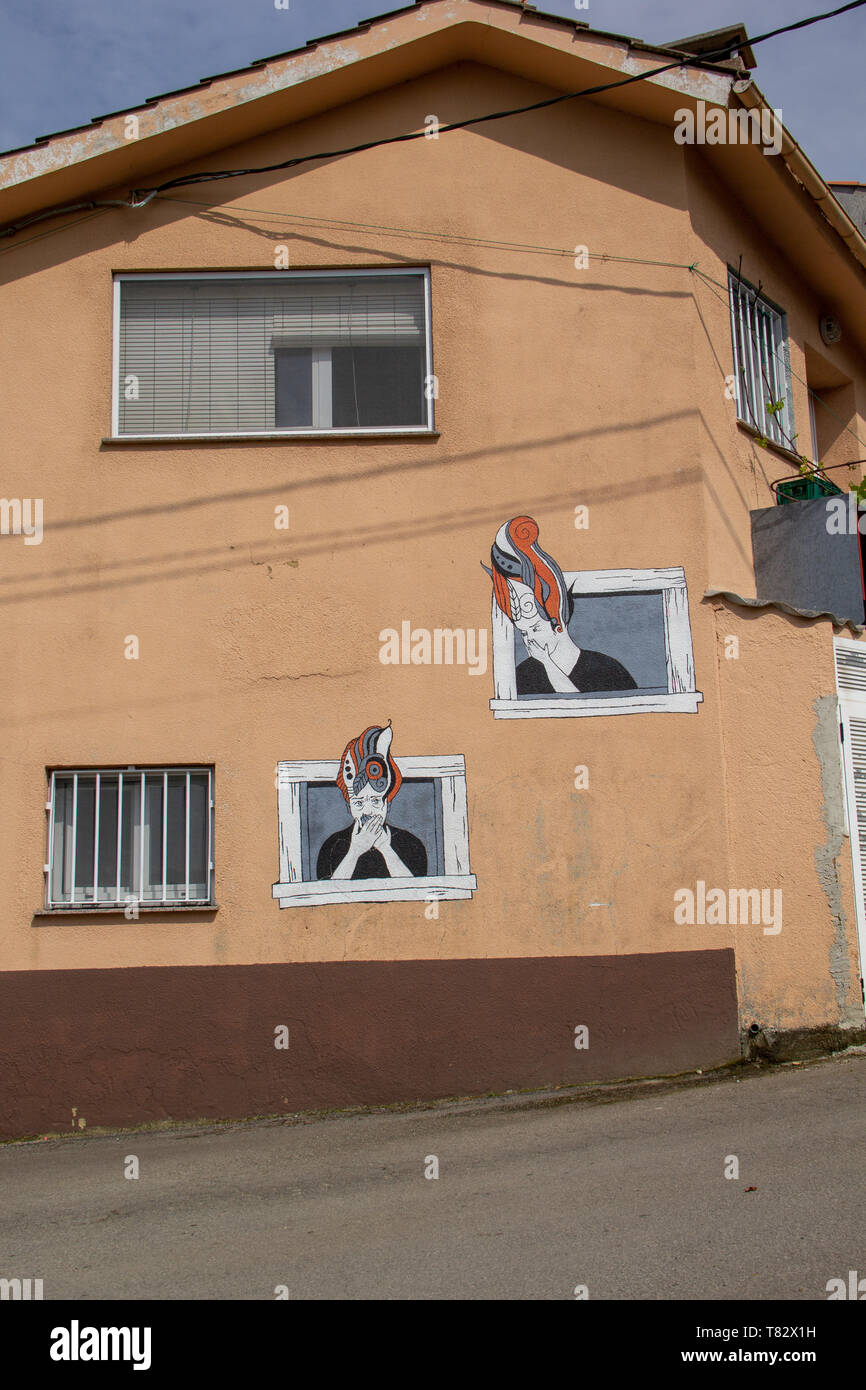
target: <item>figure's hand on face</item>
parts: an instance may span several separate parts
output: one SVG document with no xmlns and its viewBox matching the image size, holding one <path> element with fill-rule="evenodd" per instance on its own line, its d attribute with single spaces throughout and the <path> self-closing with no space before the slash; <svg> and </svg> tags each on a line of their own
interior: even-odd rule
<svg viewBox="0 0 866 1390">
<path fill-rule="evenodd" d="M 373 815 L 363 821 L 359 820 L 355 822 L 352 835 L 352 844 L 359 854 L 364 853 L 374 848 L 382 836 L 384 829 L 384 817 L 380 815 Z"/>
<path fill-rule="evenodd" d="M 529 656 L 538 659 L 542 659 L 548 655 L 550 632 L 549 624 L 539 625 L 533 629 L 522 632 L 523 640 Z"/>
<path fill-rule="evenodd" d="M 539 660 L 549 659 L 553 638 L 552 626 L 547 616 L 541 609 L 533 593 L 527 586 L 515 581 L 509 581 L 509 591 L 512 607 L 511 615 L 513 623 L 520 633 L 529 657 Z"/>
<path fill-rule="evenodd" d="M 539 619 L 533 619 L 517 624 L 521 634 L 528 656 L 543 661 L 548 659 L 553 635 L 550 623 Z"/>
</svg>

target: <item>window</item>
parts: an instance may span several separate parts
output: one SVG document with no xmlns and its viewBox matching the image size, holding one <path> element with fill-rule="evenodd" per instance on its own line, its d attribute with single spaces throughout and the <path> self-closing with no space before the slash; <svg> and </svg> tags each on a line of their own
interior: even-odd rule
<svg viewBox="0 0 866 1390">
<path fill-rule="evenodd" d="M 520 688 L 519 668 L 526 663 L 527 654 L 519 630 L 505 616 L 494 599 L 492 607 L 495 698 L 489 702 L 496 719 L 563 717 L 660 712 L 695 712 L 703 697 L 696 689 L 686 582 L 682 567 L 660 569 L 565 572 L 563 576 L 572 602 L 567 632 L 585 655 L 619 663 L 630 681 L 606 682 L 569 693 L 528 693 Z"/>
<path fill-rule="evenodd" d="M 402 779 L 394 813 L 404 836 L 407 831 L 423 845 L 421 868 L 404 877 L 372 878 L 322 878 L 322 848 L 349 820 L 343 795 L 337 784 L 340 760 L 288 761 L 278 763 L 278 796 L 280 879 L 271 889 L 281 908 L 354 902 L 433 901 L 444 899 L 470 899 L 478 884 L 469 867 L 468 819 L 465 762 L 462 755 L 448 756 L 413 756 L 394 758 Z"/>
<path fill-rule="evenodd" d="M 729 284 L 737 412 L 739 420 L 753 428 L 766 438 L 785 448 L 794 449 L 795 443 L 786 319 L 784 313 L 733 271 L 729 269 Z"/>
<path fill-rule="evenodd" d="M 810 416 L 812 455 L 813 462 L 824 467 L 836 468 L 863 454 L 857 438 L 857 403 L 853 380 L 842 373 L 838 366 L 818 351 L 807 341 L 804 345 L 807 390 Z M 836 481 L 843 480 L 840 473 Z M 842 485 L 847 487 L 847 478 Z"/>
<path fill-rule="evenodd" d="M 200 767 L 90 771 L 56 771 L 51 774 L 47 900 L 48 908 L 79 906 L 89 908 L 126 906 L 131 901 L 146 906 L 212 903 L 212 770 Z"/>
<path fill-rule="evenodd" d="M 384 431 L 421 432 L 433 429 L 428 274 L 422 270 L 348 272 L 282 271 L 218 275 L 116 276 L 116 348 L 114 437 L 155 437 Z"/>
</svg>

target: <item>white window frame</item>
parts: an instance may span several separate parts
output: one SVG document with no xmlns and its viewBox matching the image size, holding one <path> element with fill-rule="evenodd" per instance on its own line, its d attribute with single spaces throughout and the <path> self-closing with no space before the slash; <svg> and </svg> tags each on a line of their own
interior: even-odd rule
<svg viewBox="0 0 866 1390">
<path fill-rule="evenodd" d="M 312 352 L 312 412 L 314 429 L 331 430 L 333 414 L 332 401 L 332 357 L 330 348 L 314 348 Z"/>
<path fill-rule="evenodd" d="M 613 692 L 606 696 L 562 695 L 526 698 L 517 695 L 514 627 L 493 599 L 492 607 L 493 653 L 495 697 L 489 702 L 496 719 L 584 717 L 618 714 L 673 712 L 695 712 L 704 695 L 695 689 L 695 675 L 685 573 L 682 566 L 654 569 L 563 572 L 569 592 L 576 596 L 662 591 L 668 693 L 642 694 L 633 691 Z"/>
<path fill-rule="evenodd" d="M 737 418 L 742 423 L 757 431 L 773 443 L 790 450 L 794 447 L 794 420 L 787 318 L 785 312 L 729 266 L 729 295 Z M 778 415 L 770 415 L 766 409 L 768 392 L 776 400 L 783 398 L 785 403 Z M 744 315 L 742 297 L 750 299 L 751 310 Z M 760 312 L 755 312 L 755 304 L 760 305 Z"/>
<path fill-rule="evenodd" d="M 49 796 L 45 807 L 48 817 L 47 858 L 45 866 L 45 910 L 87 912 L 123 909 L 133 903 L 141 910 L 209 906 L 214 904 L 214 768 L 207 765 L 188 765 L 148 767 L 127 766 L 118 767 L 54 769 L 50 773 Z M 73 779 L 73 806 L 77 804 L 78 777 L 95 778 L 96 815 L 94 847 L 93 899 L 74 899 L 75 886 L 73 881 L 71 898 L 57 898 L 53 896 L 55 816 L 57 779 Z M 145 821 L 145 778 L 163 776 L 163 843 L 162 847 L 163 897 L 144 898 L 127 891 L 121 897 L 121 839 L 120 832 L 124 778 L 140 784 L 140 829 L 144 832 L 133 837 L 133 855 L 137 862 L 138 889 L 140 895 L 143 879 L 142 865 L 149 860 L 149 828 Z M 100 781 L 102 777 L 118 777 L 118 834 L 116 896 L 112 899 L 99 899 L 95 896 L 99 848 L 99 803 Z M 168 776 L 186 775 L 185 865 L 186 869 L 185 896 L 181 898 L 166 895 L 167 832 L 166 795 Z M 189 779 L 193 775 L 207 775 L 208 834 L 206 855 L 207 879 L 205 897 L 190 897 L 189 861 L 190 855 Z M 76 859 L 75 841 L 77 828 L 74 809 L 72 828 L 72 852 L 73 878 Z"/>
<path fill-rule="evenodd" d="M 406 756 L 393 759 L 404 779 L 431 778 L 441 784 L 444 867 L 443 875 L 410 878 L 302 880 L 301 784 L 335 784 L 340 768 L 340 760 L 290 760 L 277 763 L 280 880 L 272 886 L 272 894 L 282 908 L 355 902 L 432 901 L 451 899 L 470 899 L 478 884 L 469 866 L 468 817 L 465 760 L 463 756 Z"/>
<path fill-rule="evenodd" d="M 113 331 L 111 441 L 194 440 L 308 437 L 312 436 L 347 437 L 362 435 L 427 435 L 435 432 L 434 397 L 428 386 L 433 376 L 432 327 L 430 269 L 423 266 L 399 267 L 382 266 L 333 270 L 293 270 L 208 272 L 116 273 L 113 278 Z M 325 423 L 312 427 L 250 431 L 187 433 L 120 433 L 120 337 L 122 284 L 133 281 L 210 280 L 300 278 L 310 279 L 415 276 L 421 275 L 424 282 L 425 345 L 425 391 L 426 422 L 416 426 L 356 426 L 336 429 Z M 329 349 L 314 350 L 313 391 L 313 417 L 322 421 L 331 420 L 331 374 Z"/>
</svg>

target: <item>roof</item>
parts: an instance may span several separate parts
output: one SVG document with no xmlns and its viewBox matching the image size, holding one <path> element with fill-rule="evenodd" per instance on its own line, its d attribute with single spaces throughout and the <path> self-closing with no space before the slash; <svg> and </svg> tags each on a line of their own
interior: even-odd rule
<svg viewBox="0 0 866 1390">
<path fill-rule="evenodd" d="M 284 59 L 291 58 L 328 43 L 363 33 L 391 18 L 407 13 L 436 0 L 414 0 L 413 4 L 384 12 L 370 19 L 363 20 L 351 28 L 311 39 L 303 46 L 253 61 L 245 66 L 200 79 L 196 83 L 146 98 L 143 102 L 95 117 L 83 124 L 36 137 L 31 144 L 0 152 L 0 159 L 31 150 L 68 135 L 88 130 L 109 120 L 133 114 L 172 98 L 199 91 L 204 86 L 252 73 Z M 702 54 L 719 50 L 727 40 L 746 39 L 746 28 L 741 24 L 666 45 L 652 45 L 640 39 L 593 29 L 600 37 L 611 38 L 637 49 L 664 57 L 674 58 L 684 53 L 695 56 L 696 64 L 723 68 L 729 65 L 725 61 L 710 63 L 702 59 Z M 488 0 L 488 4 L 529 13 L 571 31 L 592 29 L 588 22 L 546 12 L 521 0 Z M 742 51 L 751 56 L 745 65 L 751 68 L 756 66 L 752 50 L 745 45 Z"/>
<path fill-rule="evenodd" d="M 739 24 L 678 41 L 670 48 L 590 28 L 585 21 L 548 14 L 518 0 L 418 0 L 335 34 L 312 40 L 302 47 L 200 81 L 0 156 L 0 234 L 13 234 L 21 221 L 117 196 L 128 206 L 129 190 L 147 188 L 182 170 L 212 168 L 221 151 L 458 62 L 477 62 L 565 94 L 620 82 L 620 86 L 586 99 L 671 128 L 683 106 L 711 105 L 772 110 L 753 82 L 735 94 L 734 80 L 746 76 L 753 61 L 744 27 Z M 769 161 L 754 144 L 704 146 L 701 153 L 804 276 L 819 289 L 830 311 L 840 309 L 852 293 L 861 299 L 866 289 L 866 240 L 791 135 L 784 128 L 781 155 Z M 127 138 L 127 121 L 133 114 L 140 118 L 137 139 Z M 732 56 L 713 62 L 705 56 L 724 48 Z"/>
<path fill-rule="evenodd" d="M 699 56 L 718 51 L 723 48 L 729 46 L 732 54 L 740 58 L 744 67 L 752 71 L 758 65 L 749 42 L 746 27 L 741 22 L 730 26 L 671 42 L 665 45 L 666 49 Z"/>
</svg>

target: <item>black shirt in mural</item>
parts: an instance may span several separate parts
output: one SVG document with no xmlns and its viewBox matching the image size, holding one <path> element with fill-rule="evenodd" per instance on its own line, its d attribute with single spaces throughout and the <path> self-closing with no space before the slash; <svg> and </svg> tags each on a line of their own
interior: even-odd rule
<svg viewBox="0 0 866 1390">
<path fill-rule="evenodd" d="M 427 876 L 427 854 L 423 842 L 411 832 L 392 825 L 389 829 L 392 849 L 413 876 Z M 353 831 L 353 825 L 331 835 L 323 844 L 319 852 L 317 862 L 317 880 L 330 879 L 345 857 L 349 849 Z M 386 878 L 391 876 L 383 856 L 377 848 L 363 852 L 359 858 L 351 879 Z"/>
<path fill-rule="evenodd" d="M 616 690 L 637 689 L 637 683 L 619 661 L 602 653 L 583 648 L 579 657 L 568 677 L 574 686 L 577 693 Z M 518 664 L 516 672 L 517 694 L 555 694 L 542 662 L 535 658 L 528 658 Z"/>
</svg>

